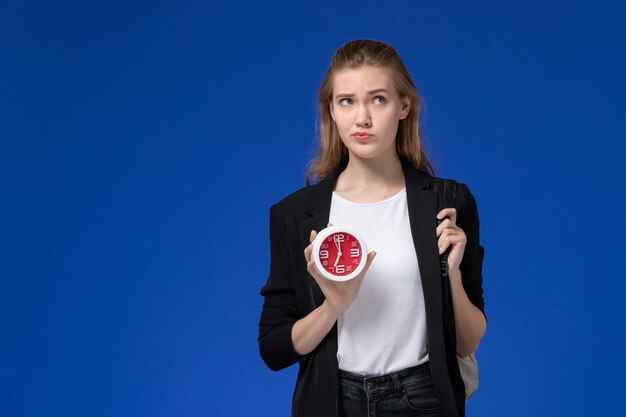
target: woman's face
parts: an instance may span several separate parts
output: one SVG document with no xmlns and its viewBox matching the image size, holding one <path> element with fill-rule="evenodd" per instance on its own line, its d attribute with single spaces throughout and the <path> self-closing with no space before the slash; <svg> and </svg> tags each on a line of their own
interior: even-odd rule
<svg viewBox="0 0 626 417">
<path fill-rule="evenodd" d="M 330 107 L 331 115 L 337 126 L 341 139 L 349 151 L 350 158 L 377 159 L 388 157 L 390 152 L 396 152 L 395 140 L 400 120 L 404 119 L 409 114 L 410 100 L 407 96 L 401 100 L 394 86 L 389 69 L 370 66 L 363 66 L 357 69 L 343 69 L 335 73 L 333 81 L 333 95 Z"/>
</svg>

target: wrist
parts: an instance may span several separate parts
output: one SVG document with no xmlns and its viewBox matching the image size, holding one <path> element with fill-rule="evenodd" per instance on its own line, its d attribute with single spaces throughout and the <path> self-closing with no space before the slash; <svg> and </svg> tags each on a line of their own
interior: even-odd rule
<svg viewBox="0 0 626 417">
<path fill-rule="evenodd" d="M 451 282 L 452 283 L 457 283 L 455 282 L 461 283 L 461 273 L 459 267 L 453 267 L 448 269 L 448 275 Z"/>
<path fill-rule="evenodd" d="M 330 303 L 328 299 L 324 299 L 324 300 L 321 306 L 322 310 L 331 317 L 335 320 L 337 320 L 339 316 L 343 313 L 343 310 L 337 306 L 334 305 Z"/>
</svg>

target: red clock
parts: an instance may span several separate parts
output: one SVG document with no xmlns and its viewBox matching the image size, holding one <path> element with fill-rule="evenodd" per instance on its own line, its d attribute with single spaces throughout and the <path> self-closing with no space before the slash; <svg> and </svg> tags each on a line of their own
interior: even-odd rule
<svg viewBox="0 0 626 417">
<path fill-rule="evenodd" d="M 357 276 L 363 269 L 365 265 L 367 256 L 367 249 L 364 241 L 354 230 L 339 226 L 334 226 L 323 229 L 319 232 L 313 243 L 312 257 L 315 263 L 316 268 L 320 275 L 330 280 L 337 281 L 347 281 Z"/>
</svg>

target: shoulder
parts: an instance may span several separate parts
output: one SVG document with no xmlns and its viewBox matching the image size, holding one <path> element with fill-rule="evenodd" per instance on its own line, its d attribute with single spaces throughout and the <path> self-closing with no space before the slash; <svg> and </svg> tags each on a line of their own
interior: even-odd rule
<svg viewBox="0 0 626 417">
<path fill-rule="evenodd" d="M 278 202 L 272 205 L 272 211 L 284 213 L 301 213 L 306 211 L 310 214 L 319 214 L 328 211 L 337 174 L 332 172 L 332 174 L 315 184 L 301 188 L 288 195 Z"/>
<path fill-rule="evenodd" d="M 282 199 L 272 205 L 272 207 L 276 207 L 278 209 L 284 209 L 296 206 L 302 205 L 306 200 L 311 188 L 316 186 L 314 185 L 308 185 L 310 186 L 303 187 L 282 198 Z"/>
<path fill-rule="evenodd" d="M 467 206 L 471 204 L 475 205 L 475 201 L 474 197 L 467 184 L 459 181 L 455 181 L 456 183 L 456 204 L 455 204 L 458 208 L 462 210 L 466 208 Z"/>
<path fill-rule="evenodd" d="M 478 225 L 479 221 L 478 216 L 478 210 L 476 201 L 468 185 L 465 183 L 455 180 L 447 179 L 456 183 L 456 189 L 454 202 L 454 206 L 457 211 L 457 224 L 463 228 L 467 226 L 469 223 Z"/>
<path fill-rule="evenodd" d="M 330 200 L 332 196 L 332 187 L 328 182 L 323 181 L 317 184 L 306 186 L 295 191 L 283 198 L 275 204 L 271 205 L 269 213 L 270 217 L 270 230 L 275 232 L 280 230 L 284 236 L 298 236 L 300 224 L 315 215 L 323 215 L 330 208 Z"/>
<path fill-rule="evenodd" d="M 423 174 L 429 177 L 436 185 L 438 189 L 443 189 L 443 183 L 446 182 L 455 186 L 456 204 L 454 205 L 463 205 L 468 198 L 472 197 L 472 194 L 467 184 L 460 181 L 456 179 L 433 176 L 429 174 L 424 172 Z"/>
<path fill-rule="evenodd" d="M 271 210 L 281 212 L 286 212 L 295 210 L 303 208 L 310 194 L 312 189 L 317 186 L 317 184 L 304 187 L 297 190 L 286 196 L 279 201 L 275 203 L 271 206 Z"/>
<path fill-rule="evenodd" d="M 431 177 L 433 184 L 435 193 L 444 193 L 444 183 L 447 182 L 446 186 L 452 185 L 454 190 L 454 198 L 453 196 L 454 206 L 457 210 L 457 218 L 460 224 L 467 221 L 466 217 L 473 218 L 477 216 L 477 206 L 476 201 L 472 192 L 467 184 L 456 179 L 439 177 Z"/>
<path fill-rule="evenodd" d="M 443 189 L 443 185 L 446 181 L 455 186 L 456 202 L 455 206 L 460 207 L 464 206 L 468 201 L 470 199 L 474 199 L 468 185 L 456 179 L 436 176 L 424 170 L 416 168 L 406 161 L 403 161 L 405 172 L 406 180 L 411 183 L 415 183 L 422 186 L 427 190 L 438 192 Z"/>
<path fill-rule="evenodd" d="M 315 212 L 314 207 L 325 204 L 322 202 L 326 201 L 326 196 L 328 190 L 324 189 L 321 184 L 314 184 L 299 189 L 286 196 L 274 204 L 270 208 L 270 216 L 284 224 L 298 222 L 309 217 L 312 207 Z"/>
</svg>

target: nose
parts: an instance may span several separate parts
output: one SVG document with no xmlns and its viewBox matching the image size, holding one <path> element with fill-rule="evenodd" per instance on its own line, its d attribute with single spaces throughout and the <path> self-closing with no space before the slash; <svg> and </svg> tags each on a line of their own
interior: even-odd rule
<svg viewBox="0 0 626 417">
<path fill-rule="evenodd" d="M 367 106 L 360 106 L 356 117 L 356 125 L 360 127 L 367 127 L 371 126 L 371 118 Z"/>
</svg>

